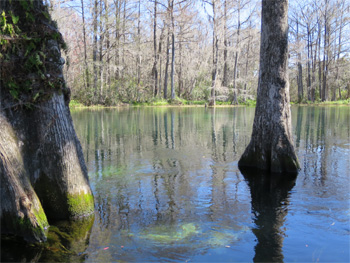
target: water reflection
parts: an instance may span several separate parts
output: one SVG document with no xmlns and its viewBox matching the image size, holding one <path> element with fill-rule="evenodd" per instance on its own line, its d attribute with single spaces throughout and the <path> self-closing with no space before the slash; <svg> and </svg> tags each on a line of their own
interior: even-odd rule
<svg viewBox="0 0 350 263">
<path fill-rule="evenodd" d="M 94 218 L 92 215 L 91 217 L 76 221 L 69 222 L 67 221 L 62 221 L 51 223 L 48 234 L 47 241 L 46 243 L 35 245 L 31 245 L 24 243 L 20 240 L 12 238 L 2 238 L 1 247 L 1 262 L 84 262 L 86 258 L 86 254 L 84 253 L 89 245 L 91 230 L 94 222 Z"/>
<path fill-rule="evenodd" d="M 93 262 L 196 261 L 258 261 L 262 260 L 293 261 L 349 261 L 349 204 L 350 166 L 349 157 L 350 113 L 349 108 L 292 107 L 293 133 L 302 170 L 295 181 L 281 181 L 277 178 L 264 179 L 241 174 L 237 166 L 237 161 L 249 142 L 254 114 L 254 108 L 235 107 L 210 109 L 198 108 L 135 108 L 92 111 L 78 111 L 72 114 L 77 132 L 83 147 L 95 200 L 96 215 L 86 250 L 83 254 L 68 258 L 58 252 L 46 257 L 47 261 L 78 261 Z M 13 249 L 10 254 L 18 260 L 25 258 L 37 261 L 42 254 L 31 254 L 33 250 L 25 252 L 25 257 L 19 257 Z M 68 251 L 79 251 L 70 245 Z"/>
<path fill-rule="evenodd" d="M 283 246 L 284 231 L 289 231 L 284 222 L 296 213 L 287 214 L 286 207 L 289 202 L 291 189 L 295 182 L 280 182 L 274 179 L 262 182 L 243 177 L 237 167 L 237 160 L 249 142 L 254 109 L 247 108 L 214 109 L 180 108 L 153 108 L 137 109 L 97 111 L 88 114 L 77 112 L 74 116 L 79 136 L 86 139 L 82 140 L 86 156 L 98 156 L 88 163 L 91 181 L 96 198 L 97 218 L 88 250 L 89 256 L 88 261 L 109 260 L 120 258 L 127 261 L 192 260 L 210 261 L 210 255 L 217 255 L 212 260 L 229 260 L 232 256 L 243 261 L 256 260 L 294 260 Z M 344 178 L 334 182 L 342 163 L 345 168 L 349 166 L 343 158 L 338 158 L 348 137 L 348 125 L 346 111 L 316 109 L 308 107 L 295 107 L 292 112 L 296 147 L 303 169 L 298 178 L 299 186 L 299 195 L 295 196 L 294 200 L 306 198 L 321 198 L 325 191 L 332 193 L 339 199 L 339 195 L 331 185 L 339 185 Z M 183 225 L 193 224 L 196 230 L 182 240 Z M 308 212 L 318 199 L 314 202 L 297 204 Z M 98 247 L 109 246 L 112 250 L 98 252 Z M 120 246 L 129 247 L 128 253 L 119 250 Z M 257 215 L 253 218 L 249 217 L 251 208 Z M 234 247 L 234 252 L 229 249 L 220 251 L 227 246 Z M 158 239 L 174 241 L 169 243 L 156 241 Z M 339 127 L 338 121 L 345 123 L 346 127 Z M 325 189 L 318 188 L 323 179 Z M 258 241 L 254 250 L 254 238 Z M 270 243 L 272 251 L 265 247 Z M 301 211 L 298 216 L 305 218 Z M 296 226 L 299 230 L 304 227 Z"/>
<path fill-rule="evenodd" d="M 231 124 L 235 124 L 234 130 L 244 129 L 240 122 L 244 120 L 243 116 L 233 122 L 233 116 L 228 112 L 197 109 L 130 109 L 118 112 L 108 111 L 90 113 L 95 117 L 78 113 L 75 117 L 84 122 L 94 122 L 89 126 L 77 126 L 78 133 L 89 140 L 83 143 L 83 149 L 89 149 L 90 153 L 85 152 L 89 157 L 93 153 L 95 158 L 88 163 L 97 208 L 96 227 L 92 234 L 92 247 L 116 244 L 130 246 L 150 244 L 149 250 L 142 260 L 154 260 L 159 249 L 155 239 L 172 240 L 174 254 L 169 252 L 168 257 L 176 256 L 178 251 L 188 251 L 190 257 L 194 257 L 200 247 L 202 251 L 218 246 L 224 247 L 249 235 L 249 198 L 244 190 L 246 187 L 237 167 L 232 164 L 236 151 L 243 150 L 244 146 L 235 142 L 250 134 L 242 131 L 242 136 L 233 135 Z M 89 251 L 90 261 L 99 260 L 100 253 Z M 136 256 L 132 259 L 129 254 L 127 260 L 141 260 Z M 187 231 L 194 226 L 195 231 Z M 92 134 L 91 138 L 83 134 Z M 87 117 L 91 120 L 82 120 Z M 162 241 L 162 246 L 167 245 Z M 142 253 L 148 250 L 144 248 Z M 159 233 L 162 228 L 163 234 Z"/>
<path fill-rule="evenodd" d="M 292 111 L 294 123 L 296 140 L 296 147 L 299 151 L 299 159 L 302 164 L 303 174 L 307 175 L 304 182 L 306 184 L 315 184 L 318 186 L 326 187 L 328 178 L 339 176 L 339 169 L 344 169 L 344 171 L 349 171 L 349 154 L 350 122 L 350 112 L 348 107 L 297 107 Z"/>
<path fill-rule="evenodd" d="M 250 188 L 253 218 L 255 226 L 252 230 L 257 239 L 257 243 L 255 247 L 255 251 L 254 262 L 284 262 L 284 257 L 282 251 L 285 232 L 285 219 L 288 213 L 289 197 L 291 191 L 295 184 L 296 175 L 278 174 L 270 174 L 257 170 L 245 169 L 241 171 L 247 181 Z"/>
</svg>

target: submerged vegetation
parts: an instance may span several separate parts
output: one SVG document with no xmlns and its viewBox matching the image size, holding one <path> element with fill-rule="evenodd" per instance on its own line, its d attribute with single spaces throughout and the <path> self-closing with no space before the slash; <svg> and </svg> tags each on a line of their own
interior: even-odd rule
<svg viewBox="0 0 350 263">
<path fill-rule="evenodd" d="M 192 247 L 230 247 L 227 245 L 237 242 L 246 232 L 251 230 L 247 227 L 238 227 L 237 229 L 231 228 L 212 227 L 206 230 L 196 223 L 185 223 L 174 226 L 165 225 L 161 226 L 148 227 L 147 230 L 142 231 L 136 235 L 132 233 L 124 233 L 130 238 L 144 239 L 155 244 L 156 245 L 169 246 L 173 244 L 181 244 Z M 196 240 L 196 242 L 192 244 L 192 240 Z"/>
</svg>

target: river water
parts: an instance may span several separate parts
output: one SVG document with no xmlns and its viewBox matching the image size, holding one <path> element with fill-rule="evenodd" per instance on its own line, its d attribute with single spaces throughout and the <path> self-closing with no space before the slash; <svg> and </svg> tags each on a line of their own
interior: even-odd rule
<svg viewBox="0 0 350 263">
<path fill-rule="evenodd" d="M 301 168 L 297 178 L 291 178 L 286 175 L 271 176 L 256 172 L 243 174 L 238 170 L 237 162 L 249 142 L 255 108 L 245 107 L 207 109 L 203 108 L 136 108 L 74 111 L 72 115 L 77 133 L 81 141 L 95 199 L 95 217 L 85 222 L 76 223 L 58 222 L 50 229 L 49 245 L 42 248 L 26 247 L 18 251 L 12 246 L 3 246 L 2 260 L 15 261 L 31 261 L 111 262 L 178 261 L 184 262 L 265 261 L 349 262 L 350 228 L 350 108 L 345 106 L 329 107 L 292 106 L 294 140 Z"/>
</svg>

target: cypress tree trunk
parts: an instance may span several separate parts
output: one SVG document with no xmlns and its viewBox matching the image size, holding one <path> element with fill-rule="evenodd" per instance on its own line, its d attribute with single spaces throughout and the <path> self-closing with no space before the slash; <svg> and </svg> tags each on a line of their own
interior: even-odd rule
<svg viewBox="0 0 350 263">
<path fill-rule="evenodd" d="M 294 149 L 292 138 L 291 118 L 289 92 L 289 85 L 287 69 L 288 64 L 287 60 L 288 56 L 288 0 L 262 0 L 262 23 L 261 38 L 260 61 L 259 82 L 257 94 L 257 102 L 251 140 L 239 162 L 239 167 L 254 167 L 273 172 L 297 172 L 299 167 L 298 161 Z"/>
<path fill-rule="evenodd" d="M 0 2 L 0 7 L 5 13 L 7 24 L 13 23 L 15 31 L 8 39 L 0 53 L 10 59 L 1 63 L 0 95 L 0 164 L 1 186 L 1 204 L 0 213 L 2 234 L 13 234 L 22 237 L 31 242 L 46 240 L 45 229 L 48 225 L 47 219 L 73 219 L 93 214 L 94 208 L 93 198 L 88 179 L 80 143 L 75 133 L 69 109 L 70 91 L 65 85 L 62 72 L 64 61 L 61 57 L 60 47 L 64 45 L 62 37 L 49 17 L 47 10 L 41 1 L 11 1 Z M 2 27 L 4 36 L 10 34 Z"/>
<path fill-rule="evenodd" d="M 165 70 L 164 85 L 163 98 L 166 99 L 167 99 L 168 81 L 168 75 L 169 59 L 170 55 L 169 57 L 170 39 L 170 30 L 168 27 L 168 32 L 166 48 L 166 59 Z"/>
<path fill-rule="evenodd" d="M 57 219 L 66 219 L 83 217 L 93 212 L 93 197 L 89 185 L 86 168 L 80 143 L 75 132 L 69 110 L 64 100 L 64 96 L 54 93 L 51 100 L 42 103 L 37 109 L 32 112 L 27 125 L 29 129 L 28 134 L 31 141 L 35 141 L 29 147 L 36 150 L 34 151 L 28 149 L 28 153 L 35 159 L 30 160 L 28 166 L 34 176 L 31 180 L 36 191 L 42 203 L 45 212 L 48 218 Z"/>
<path fill-rule="evenodd" d="M 20 147 L 21 143 L 17 138 L 11 124 L 6 119 L 1 110 L 0 115 L 0 125 L 1 129 L 0 136 L 0 163 L 1 185 L 1 207 L 0 211 L 1 223 L 1 234 L 10 234 L 15 233 L 28 241 L 46 241 L 46 234 L 45 230 L 48 226 L 48 222 L 38 197 L 30 184 L 28 174 L 24 166 Z"/>
</svg>

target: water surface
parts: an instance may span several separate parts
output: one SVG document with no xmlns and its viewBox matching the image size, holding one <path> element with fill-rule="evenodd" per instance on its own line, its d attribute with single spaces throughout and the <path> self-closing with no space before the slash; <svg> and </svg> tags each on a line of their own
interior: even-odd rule
<svg viewBox="0 0 350 263">
<path fill-rule="evenodd" d="M 67 227 L 63 222 L 52 228 L 72 233 L 80 228 L 78 237 L 67 238 L 57 230 L 59 251 L 40 250 L 40 255 L 34 253 L 35 260 L 100 262 L 179 261 L 309 261 L 332 261 L 349 262 L 350 206 L 349 200 L 350 180 L 350 114 L 349 107 L 292 107 L 294 141 L 301 166 L 301 170 L 297 178 L 263 176 L 263 174 L 242 174 L 238 169 L 237 162 L 249 142 L 255 108 L 237 107 L 212 109 L 196 108 L 134 108 L 91 111 L 81 110 L 72 113 L 77 133 L 81 141 L 89 172 L 90 181 L 95 197 L 95 219 L 84 227 Z M 62 246 L 67 250 L 62 254 Z M 13 257 L 11 250 L 6 252 Z"/>
</svg>

